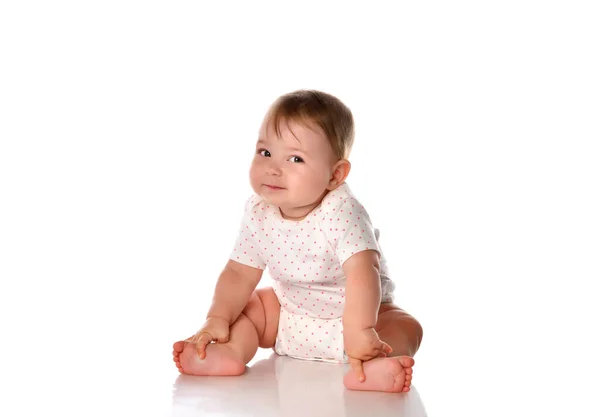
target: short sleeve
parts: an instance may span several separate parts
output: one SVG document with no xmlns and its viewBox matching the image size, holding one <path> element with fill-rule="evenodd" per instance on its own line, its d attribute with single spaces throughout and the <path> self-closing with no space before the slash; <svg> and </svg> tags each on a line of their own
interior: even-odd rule
<svg viewBox="0 0 600 417">
<path fill-rule="evenodd" d="M 243 264 L 256 268 L 265 270 L 266 264 L 262 258 L 260 249 L 258 243 L 257 232 L 259 229 L 258 225 L 262 218 L 257 215 L 257 207 L 261 199 L 257 196 L 252 196 L 246 201 L 244 213 L 237 238 L 233 249 L 230 255 L 230 259 Z"/>
<path fill-rule="evenodd" d="M 381 251 L 378 242 L 375 229 L 372 224 L 369 215 L 361 204 L 355 198 L 346 198 L 334 212 L 324 218 L 323 223 L 324 230 L 328 237 L 329 242 L 334 250 L 342 266 L 346 260 L 356 253 L 367 250 L 376 250 L 381 256 Z"/>
</svg>

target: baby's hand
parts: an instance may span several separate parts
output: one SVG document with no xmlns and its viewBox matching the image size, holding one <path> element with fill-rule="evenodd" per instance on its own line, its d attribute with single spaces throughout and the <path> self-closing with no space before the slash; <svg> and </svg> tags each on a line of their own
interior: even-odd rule
<svg viewBox="0 0 600 417">
<path fill-rule="evenodd" d="M 208 344 L 212 342 L 225 343 L 229 341 L 229 330 L 230 328 L 229 323 L 226 319 L 219 317 L 209 317 L 199 331 L 192 337 L 185 341 L 197 344 L 197 349 L 200 359 L 204 359 L 206 355 L 205 351 Z"/>
<path fill-rule="evenodd" d="M 347 357 L 348 356 L 350 364 L 352 368 L 361 382 L 365 380 L 362 362 L 376 358 L 383 357 L 392 352 L 392 348 L 386 343 L 381 340 L 374 328 L 360 329 L 349 329 L 345 328 L 343 333 L 344 337 L 344 346 Z"/>
</svg>

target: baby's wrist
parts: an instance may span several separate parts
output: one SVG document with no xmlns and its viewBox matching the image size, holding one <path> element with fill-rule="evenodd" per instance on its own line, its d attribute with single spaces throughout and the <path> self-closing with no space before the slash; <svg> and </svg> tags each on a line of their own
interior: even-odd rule
<svg viewBox="0 0 600 417">
<path fill-rule="evenodd" d="M 344 332 L 354 333 L 355 332 L 359 332 L 373 328 L 375 327 L 364 323 L 348 321 L 343 321 L 343 326 Z"/>
<path fill-rule="evenodd" d="M 342 318 L 342 322 L 344 330 L 351 330 L 362 331 L 370 328 L 374 328 L 377 322 L 377 315 L 373 315 L 372 317 L 368 317 L 371 315 L 363 314 L 358 314 L 351 312 L 346 311 Z"/>
<path fill-rule="evenodd" d="M 207 321 L 211 320 L 214 321 L 224 321 L 228 323 L 226 324 L 231 324 L 229 319 L 227 317 L 216 314 L 208 314 L 206 320 Z"/>
</svg>

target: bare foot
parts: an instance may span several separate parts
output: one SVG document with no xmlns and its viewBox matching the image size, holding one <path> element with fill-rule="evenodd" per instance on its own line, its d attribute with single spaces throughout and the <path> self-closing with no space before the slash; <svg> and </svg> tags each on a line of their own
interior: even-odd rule
<svg viewBox="0 0 600 417">
<path fill-rule="evenodd" d="M 348 372 L 344 378 L 344 383 L 345 387 L 351 390 L 377 391 L 386 392 L 393 392 L 397 393 L 410 391 L 410 387 L 412 378 L 414 359 L 407 356 L 398 356 L 400 357 L 378 358 L 363 363 L 363 367 L 366 378 L 364 382 L 360 382 L 353 371 Z"/>
<path fill-rule="evenodd" d="M 225 344 L 210 343 L 206 348 L 206 359 L 200 359 L 195 344 L 184 341 L 178 341 L 173 346 L 173 359 L 180 372 L 184 374 L 202 376 L 231 376 L 244 374 L 245 368 L 245 364 L 235 351 Z"/>
</svg>

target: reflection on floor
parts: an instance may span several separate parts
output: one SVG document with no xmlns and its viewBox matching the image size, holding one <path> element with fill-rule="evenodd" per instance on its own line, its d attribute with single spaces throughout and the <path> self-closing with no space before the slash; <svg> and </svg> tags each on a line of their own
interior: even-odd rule
<svg viewBox="0 0 600 417">
<path fill-rule="evenodd" d="M 172 415 L 178 417 L 203 415 L 218 416 L 242 416 L 315 417 L 370 416 L 385 417 L 390 416 L 423 417 L 427 414 L 414 385 L 409 393 L 397 394 L 349 391 L 343 386 L 342 379 L 347 370 L 345 365 L 297 360 L 272 353 L 270 357 L 254 359 L 244 375 L 237 377 L 199 377 L 179 375 L 174 383 Z"/>
</svg>

